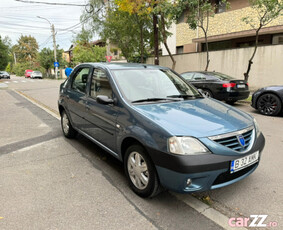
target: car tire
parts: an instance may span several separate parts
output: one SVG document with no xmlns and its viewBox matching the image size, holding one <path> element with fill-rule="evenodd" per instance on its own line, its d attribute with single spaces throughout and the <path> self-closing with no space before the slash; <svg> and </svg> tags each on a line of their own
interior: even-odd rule
<svg viewBox="0 0 283 230">
<path fill-rule="evenodd" d="M 74 138 L 76 136 L 77 132 L 73 127 L 71 124 L 70 120 L 66 112 L 65 111 L 64 109 L 61 113 L 61 126 L 64 136 L 68 138 Z"/>
<path fill-rule="evenodd" d="M 282 106 L 282 102 L 280 100 L 276 95 L 271 93 L 267 93 L 260 96 L 257 101 L 257 108 L 260 113 L 264 115 L 274 116 L 278 115 L 281 111 Z"/>
<path fill-rule="evenodd" d="M 160 186 L 159 181 L 155 167 L 152 161 L 145 150 L 141 145 L 136 144 L 129 147 L 126 151 L 124 159 L 124 167 L 126 176 L 129 182 L 131 188 L 135 193 L 141 197 L 152 197 L 158 194 L 160 190 Z"/>
<path fill-rule="evenodd" d="M 209 98 L 213 98 L 213 95 L 211 91 L 207 89 L 200 89 L 202 90 L 202 94 L 206 97 Z"/>
</svg>

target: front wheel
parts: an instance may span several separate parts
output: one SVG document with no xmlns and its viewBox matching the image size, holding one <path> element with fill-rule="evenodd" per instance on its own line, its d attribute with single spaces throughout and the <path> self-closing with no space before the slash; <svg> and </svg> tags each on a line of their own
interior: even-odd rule
<svg viewBox="0 0 283 230">
<path fill-rule="evenodd" d="M 66 112 L 63 110 L 61 114 L 61 125 L 64 136 L 68 138 L 74 138 L 76 136 L 77 132 L 72 126 L 70 122 L 69 118 Z"/>
<path fill-rule="evenodd" d="M 274 116 L 279 114 L 281 110 L 282 106 L 280 99 L 275 95 L 273 94 L 268 93 L 260 96 L 257 102 L 257 108 L 260 113 L 266 115 Z"/>
<path fill-rule="evenodd" d="M 133 191 L 138 195 L 142 197 L 152 197 L 158 194 L 160 186 L 155 167 L 145 150 L 142 146 L 138 145 L 131 145 L 127 150 L 124 159 L 124 167 L 127 178 Z"/>
</svg>

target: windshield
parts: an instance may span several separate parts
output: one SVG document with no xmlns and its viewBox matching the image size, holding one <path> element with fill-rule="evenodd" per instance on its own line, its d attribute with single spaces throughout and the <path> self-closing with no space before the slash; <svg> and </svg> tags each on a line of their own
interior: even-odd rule
<svg viewBox="0 0 283 230">
<path fill-rule="evenodd" d="M 166 99 L 173 101 L 172 98 L 182 98 L 186 99 L 192 97 L 201 97 L 200 93 L 194 88 L 186 83 L 178 76 L 169 70 L 151 69 L 134 69 L 128 70 L 122 69 L 124 70 L 116 70 L 112 71 L 119 88 L 123 95 L 126 99 L 132 102 L 136 102 L 145 100 L 150 101 Z"/>
<path fill-rule="evenodd" d="M 34 71 L 35 74 L 40 74 L 42 73 L 38 71 Z"/>
</svg>

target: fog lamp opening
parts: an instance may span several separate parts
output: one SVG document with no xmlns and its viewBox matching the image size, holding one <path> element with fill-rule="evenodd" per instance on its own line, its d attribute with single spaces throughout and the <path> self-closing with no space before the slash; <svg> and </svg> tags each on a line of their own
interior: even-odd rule
<svg viewBox="0 0 283 230">
<path fill-rule="evenodd" d="M 192 181 L 189 177 L 186 182 L 186 183 L 188 187 L 192 184 Z"/>
</svg>

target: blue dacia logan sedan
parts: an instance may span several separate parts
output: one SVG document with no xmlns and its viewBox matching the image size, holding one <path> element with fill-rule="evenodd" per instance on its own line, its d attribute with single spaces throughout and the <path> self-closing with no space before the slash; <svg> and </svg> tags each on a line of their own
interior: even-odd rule
<svg viewBox="0 0 283 230">
<path fill-rule="evenodd" d="M 78 133 L 82 134 L 123 162 L 126 176 L 133 191 L 143 197 L 151 197 L 157 194 L 162 187 L 178 192 L 185 193 L 198 192 L 222 187 L 238 181 L 246 177 L 256 169 L 259 163 L 265 140 L 254 118 L 247 114 L 219 101 L 203 97 L 199 91 L 189 84 L 180 76 L 168 68 L 150 65 L 134 64 L 84 63 L 76 66 L 71 75 L 60 87 L 59 108 L 63 133 L 68 138 L 72 138 Z"/>
</svg>

